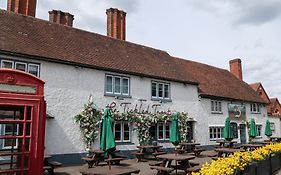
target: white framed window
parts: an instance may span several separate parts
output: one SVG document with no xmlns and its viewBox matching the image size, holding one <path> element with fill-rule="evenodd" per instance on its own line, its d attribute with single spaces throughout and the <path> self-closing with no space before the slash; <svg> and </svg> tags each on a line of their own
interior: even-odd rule
<svg viewBox="0 0 281 175">
<path fill-rule="evenodd" d="M 209 129 L 209 136 L 210 140 L 215 140 L 224 138 L 223 137 L 223 133 L 224 127 L 222 126 L 210 126 Z"/>
<path fill-rule="evenodd" d="M 111 75 L 106 75 L 105 86 L 105 94 L 116 95 L 129 96 L 130 84 L 130 79 L 127 77 Z"/>
<path fill-rule="evenodd" d="M 257 137 L 261 137 L 262 135 L 261 136 L 262 130 L 262 125 L 260 124 L 256 124 L 257 136 Z"/>
<path fill-rule="evenodd" d="M 211 112 L 214 113 L 222 113 L 222 102 L 221 101 L 211 100 Z"/>
<path fill-rule="evenodd" d="M 11 68 L 19 70 L 26 72 L 27 72 L 36 76 L 39 77 L 40 73 L 40 65 L 38 64 L 32 63 L 21 61 L 8 60 L 2 59 L 1 61 L 1 65 L 0 67 L 3 68 Z"/>
<path fill-rule="evenodd" d="M 1 68 L 14 68 L 14 62 L 9 60 L 1 60 Z"/>
<path fill-rule="evenodd" d="M 170 123 L 157 123 L 157 139 L 160 140 L 169 140 L 170 138 Z"/>
<path fill-rule="evenodd" d="M 4 136 L 18 136 L 19 132 L 19 125 L 17 124 L 1 124 L 0 127 L 1 131 L 1 135 Z M 17 149 L 18 143 L 18 139 L 3 139 L 2 142 L 1 149 L 11 149 L 13 145 L 15 149 L 16 147 Z"/>
<path fill-rule="evenodd" d="M 168 99 L 172 98 L 170 96 L 171 92 L 170 85 L 169 83 L 165 83 L 161 82 L 152 81 L 151 88 L 151 93 L 152 99 Z"/>
<path fill-rule="evenodd" d="M 250 103 L 250 109 L 251 113 L 257 114 L 261 113 L 260 110 L 260 105 L 256 103 L 252 103 L 251 105 Z"/>
<path fill-rule="evenodd" d="M 39 75 L 39 65 L 35 64 L 28 64 L 28 73 L 32 74 L 38 77 Z"/>
<path fill-rule="evenodd" d="M 17 62 L 15 62 L 15 69 L 20 70 L 26 72 L 27 70 L 27 63 Z"/>
<path fill-rule="evenodd" d="M 128 122 L 122 121 L 118 121 L 114 123 L 114 131 L 115 141 L 118 142 L 130 142 L 131 140 L 131 124 Z"/>
</svg>

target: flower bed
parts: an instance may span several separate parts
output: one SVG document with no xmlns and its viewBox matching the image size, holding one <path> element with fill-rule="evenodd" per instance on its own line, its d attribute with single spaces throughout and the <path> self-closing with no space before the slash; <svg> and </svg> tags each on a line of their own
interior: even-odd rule
<svg viewBox="0 0 281 175">
<path fill-rule="evenodd" d="M 273 144 L 267 145 L 263 147 L 250 152 L 237 152 L 225 158 L 220 158 L 217 160 L 210 163 L 206 163 L 198 173 L 192 173 L 192 175 L 245 175 L 243 174 L 252 175 L 265 175 L 277 170 L 280 169 L 280 159 L 281 147 L 281 143 Z"/>
</svg>

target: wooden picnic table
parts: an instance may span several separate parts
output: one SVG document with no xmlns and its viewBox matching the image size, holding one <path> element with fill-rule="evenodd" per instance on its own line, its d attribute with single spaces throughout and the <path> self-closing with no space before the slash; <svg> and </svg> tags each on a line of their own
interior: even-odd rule
<svg viewBox="0 0 281 175">
<path fill-rule="evenodd" d="M 244 148 L 245 151 L 252 151 L 263 146 L 262 144 L 251 144 L 247 143 L 249 144 L 243 144 L 239 145 L 243 148 Z"/>
<path fill-rule="evenodd" d="M 196 146 L 199 145 L 200 145 L 200 143 L 190 142 L 183 142 L 181 143 L 180 144 L 180 145 L 182 149 L 183 150 L 187 150 L 188 148 L 189 146 L 191 150 L 189 151 L 194 152 Z"/>
<path fill-rule="evenodd" d="M 172 161 L 175 160 L 176 162 L 175 170 L 179 169 L 184 170 L 187 174 L 187 170 L 190 166 L 189 160 L 194 159 L 196 157 L 188 154 L 177 154 L 173 153 L 175 154 L 165 154 L 157 156 L 157 158 L 163 160 L 163 164 L 165 168 L 172 168 Z M 178 165 L 176 164 L 179 163 Z"/>
<path fill-rule="evenodd" d="M 92 150 L 91 151 L 92 155 L 88 157 L 83 157 L 82 160 L 83 160 L 88 164 L 88 168 L 92 168 L 94 166 L 92 165 L 98 166 L 99 163 L 104 161 L 104 151 L 99 149 L 94 149 Z"/>
<path fill-rule="evenodd" d="M 50 175 L 54 175 L 55 174 L 54 171 L 55 168 L 61 166 L 62 164 L 62 163 L 55 161 L 51 161 L 49 160 L 53 157 L 49 155 L 44 155 L 43 169 L 44 171 L 48 171 Z"/>
<path fill-rule="evenodd" d="M 140 150 L 136 153 L 135 153 L 137 160 L 137 162 L 140 162 L 143 157 L 144 159 L 145 155 L 153 155 L 155 157 L 162 154 L 164 154 L 166 153 L 160 150 L 158 150 L 164 146 L 159 145 L 155 146 L 151 145 L 141 145 L 136 147 Z"/>
<path fill-rule="evenodd" d="M 270 137 L 270 141 L 275 142 L 281 142 L 281 137 Z"/>
<path fill-rule="evenodd" d="M 129 167 L 111 166 L 111 169 L 109 169 L 109 166 L 98 166 L 100 167 L 89 168 L 91 169 L 85 168 L 81 171 L 79 172 L 83 175 L 131 175 L 132 173 L 135 174 L 137 174 L 141 171 L 138 169 Z"/>
<path fill-rule="evenodd" d="M 238 151 L 243 152 L 244 150 L 243 149 L 239 149 L 227 148 L 218 148 L 214 150 L 217 152 L 218 152 L 218 157 L 227 157 L 229 155 L 234 153 Z"/>
<path fill-rule="evenodd" d="M 217 140 L 216 143 L 218 143 L 220 147 L 225 147 L 227 143 L 228 145 L 229 143 L 228 147 L 230 148 L 233 148 L 234 147 L 234 143 L 237 143 L 237 141 L 233 141 L 221 140 Z"/>
</svg>

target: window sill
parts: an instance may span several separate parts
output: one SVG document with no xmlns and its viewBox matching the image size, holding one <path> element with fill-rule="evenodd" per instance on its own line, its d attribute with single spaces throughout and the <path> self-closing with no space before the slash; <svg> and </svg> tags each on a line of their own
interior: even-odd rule
<svg viewBox="0 0 281 175">
<path fill-rule="evenodd" d="M 161 103 L 164 102 L 162 103 L 172 102 L 172 99 L 167 99 L 155 98 L 151 98 L 151 101 L 157 101 Z"/>
<path fill-rule="evenodd" d="M 223 114 L 223 112 L 220 112 L 212 111 L 211 114 Z"/>
<path fill-rule="evenodd" d="M 114 97 L 115 99 L 126 98 L 132 98 L 132 96 L 128 95 L 114 94 L 106 94 L 105 92 L 104 96 L 109 97 Z"/>
<path fill-rule="evenodd" d="M 261 114 L 261 112 L 251 112 L 251 114 Z"/>
</svg>

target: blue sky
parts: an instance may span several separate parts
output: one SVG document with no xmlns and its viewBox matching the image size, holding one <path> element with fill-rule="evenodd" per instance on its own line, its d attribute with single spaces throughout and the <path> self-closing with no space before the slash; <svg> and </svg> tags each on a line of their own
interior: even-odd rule
<svg viewBox="0 0 281 175">
<path fill-rule="evenodd" d="M 281 40 L 280 30 L 281 26 L 281 0 L 208 0 L 179 0 L 175 1 L 165 0 L 87 0 L 80 1 L 72 0 L 38 0 L 36 17 L 43 19 L 48 20 L 48 11 L 54 9 L 60 10 L 72 13 L 75 18 L 74 23 L 74 27 L 102 34 L 106 34 L 106 18 L 105 9 L 112 7 L 118 8 L 127 12 L 127 40 L 166 51 L 171 55 L 200 62 L 227 69 L 229 68 L 228 63 L 230 59 L 237 58 L 242 59 L 244 81 L 249 83 L 258 82 L 262 82 L 270 97 L 277 97 L 281 100 L 281 60 L 280 56 L 281 46 L 280 42 Z M 0 0 L 0 8 L 6 9 L 6 0 Z"/>
</svg>

